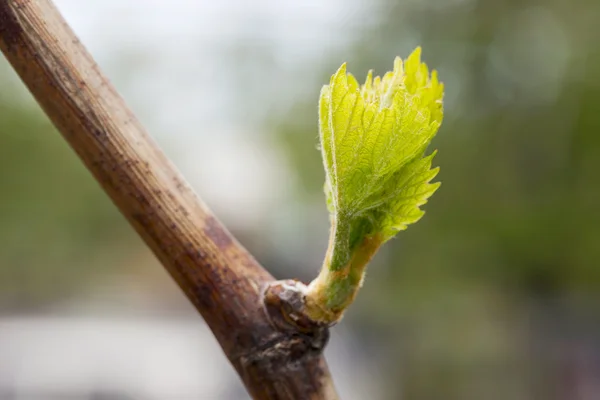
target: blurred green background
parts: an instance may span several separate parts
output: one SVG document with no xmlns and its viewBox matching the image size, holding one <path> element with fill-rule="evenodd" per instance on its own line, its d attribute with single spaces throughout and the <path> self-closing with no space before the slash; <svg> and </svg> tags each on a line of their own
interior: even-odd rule
<svg viewBox="0 0 600 400">
<path fill-rule="evenodd" d="M 204 32 L 191 22 L 189 30 L 164 30 L 166 43 L 175 36 L 183 41 L 181 53 L 164 53 L 160 43 L 143 45 L 141 38 L 118 43 L 105 29 L 117 23 L 106 18 L 82 33 L 84 43 L 99 49 L 101 63 L 150 130 L 202 196 L 248 248 L 278 277 L 299 277 L 308 281 L 315 275 L 326 246 L 328 223 L 322 185 L 324 177 L 317 145 L 317 98 L 321 86 L 344 60 L 353 74 L 360 78 L 372 67 L 378 75 L 390 69 L 395 55 L 405 57 L 420 44 L 424 59 L 446 85 L 445 120 L 432 146 L 440 151 L 434 162 L 441 167 L 442 186 L 425 207 L 426 216 L 385 246 L 370 267 L 364 287 L 339 329 L 357 338 L 343 352 L 359 352 L 352 361 L 369 365 L 359 378 L 377 385 L 376 399 L 507 399 L 588 400 L 600 398 L 600 76 L 600 2 L 594 0 L 504 1 L 482 0 L 376 1 L 306 5 L 315 15 L 296 5 L 265 2 L 221 4 L 227 31 Z M 44 314 L 57 305 L 85 299 L 101 285 L 146 293 L 151 309 L 179 310 L 195 319 L 184 299 L 53 128 L 3 60 L 0 72 L 0 309 L 3 315 Z M 78 3 L 65 1 L 61 8 L 78 31 Z M 152 20 L 137 28 L 142 39 L 151 30 L 160 38 L 162 24 L 153 29 Z M 192 38 L 209 43 L 205 52 L 191 50 Z M 165 16 L 176 26 L 184 11 Z M 117 2 L 109 2 L 115 12 L 128 15 Z M 206 15 L 210 4 L 194 6 Z M 193 103 L 192 96 L 202 97 L 205 103 Z M 164 68 L 152 70 L 160 58 Z M 99 36 L 106 41 L 102 54 Z"/>
</svg>

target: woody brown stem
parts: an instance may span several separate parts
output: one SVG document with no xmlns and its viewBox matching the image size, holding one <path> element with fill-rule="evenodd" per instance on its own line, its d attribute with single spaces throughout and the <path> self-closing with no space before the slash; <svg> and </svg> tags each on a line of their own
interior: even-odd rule
<svg viewBox="0 0 600 400">
<path fill-rule="evenodd" d="M 0 49 L 48 116 L 115 204 L 162 263 L 204 318 L 254 399 L 337 399 L 322 352 L 324 341 L 315 341 L 313 331 L 303 332 L 296 328 L 280 329 L 266 313 L 262 303 L 263 290 L 273 279 L 229 233 L 194 193 L 188 184 L 152 140 L 49 0 L 0 0 Z"/>
</svg>

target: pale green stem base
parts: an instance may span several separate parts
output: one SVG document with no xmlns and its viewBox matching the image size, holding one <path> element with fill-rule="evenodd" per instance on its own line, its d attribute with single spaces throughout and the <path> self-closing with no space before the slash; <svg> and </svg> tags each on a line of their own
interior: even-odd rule
<svg viewBox="0 0 600 400">
<path fill-rule="evenodd" d="M 349 260 L 342 266 L 336 265 L 331 262 L 336 233 L 332 232 L 330 243 L 320 274 L 308 286 L 305 298 L 306 314 L 313 320 L 329 324 L 333 324 L 339 321 L 347 307 L 352 303 L 363 282 L 366 266 L 383 242 L 382 238 L 378 235 L 365 238 L 362 242 L 352 253 Z"/>
</svg>

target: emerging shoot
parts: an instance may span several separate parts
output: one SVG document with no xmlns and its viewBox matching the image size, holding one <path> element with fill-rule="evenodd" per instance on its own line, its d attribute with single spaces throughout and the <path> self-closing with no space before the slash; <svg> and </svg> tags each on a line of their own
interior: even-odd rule
<svg viewBox="0 0 600 400">
<path fill-rule="evenodd" d="M 425 213 L 420 208 L 441 184 L 429 182 L 437 175 L 439 168 L 430 168 L 435 152 L 425 157 L 425 151 L 440 127 L 443 113 L 443 85 L 438 80 L 436 71 L 429 72 L 427 66 L 420 59 L 421 49 L 417 48 L 404 62 L 398 57 L 394 61 L 393 71 L 374 78 L 370 70 L 363 85 L 359 85 L 343 64 L 321 91 L 319 106 L 319 125 L 321 150 L 325 171 L 325 191 L 331 222 L 329 245 L 320 274 L 304 291 L 304 313 L 315 322 L 330 325 L 340 320 L 343 313 L 353 300 L 363 281 L 366 265 L 381 246 L 410 224 L 417 222 Z"/>
</svg>

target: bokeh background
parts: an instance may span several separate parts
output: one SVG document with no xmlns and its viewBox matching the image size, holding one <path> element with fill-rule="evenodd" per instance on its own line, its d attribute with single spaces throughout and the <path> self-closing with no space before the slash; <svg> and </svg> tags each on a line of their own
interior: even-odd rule
<svg viewBox="0 0 600 400">
<path fill-rule="evenodd" d="M 395 55 L 406 56 L 419 44 L 428 65 L 437 69 L 446 85 L 444 124 L 431 147 L 438 149 L 442 186 L 426 207 L 426 216 L 383 248 L 370 267 L 365 286 L 343 322 L 335 328 L 327 354 L 343 399 L 470 400 L 600 400 L 600 3 L 596 0 L 403 0 L 257 1 L 55 0 L 58 7 L 153 136 L 202 197 L 246 247 L 277 277 L 313 278 L 317 273 L 327 245 L 328 221 L 322 188 L 323 174 L 317 143 L 317 102 L 319 89 L 344 60 L 359 78 L 371 67 L 380 74 L 390 69 Z M 2 57 L 0 61 L 0 400 L 74 399 L 247 399 L 245 392 L 204 323 L 60 137 Z"/>
</svg>

